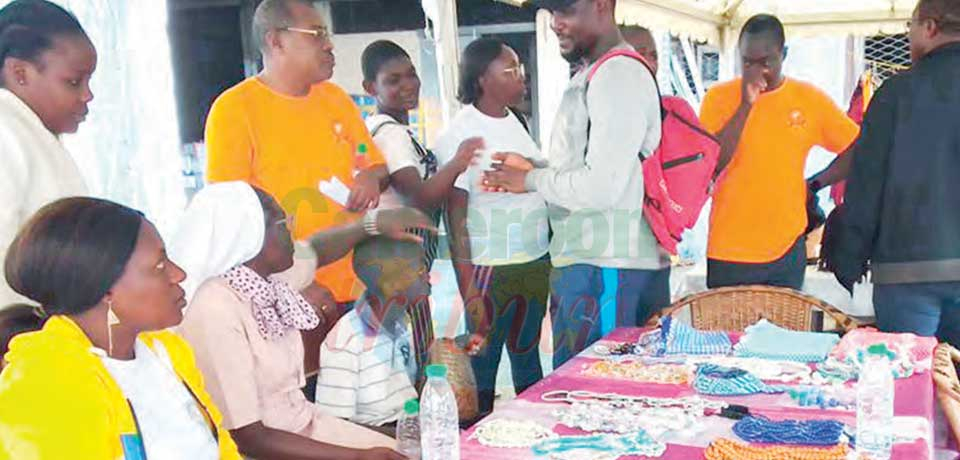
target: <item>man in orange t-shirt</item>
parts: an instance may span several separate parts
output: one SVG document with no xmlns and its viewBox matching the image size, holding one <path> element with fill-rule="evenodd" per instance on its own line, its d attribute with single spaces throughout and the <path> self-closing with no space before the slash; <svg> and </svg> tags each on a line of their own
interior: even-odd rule
<svg viewBox="0 0 960 460">
<path fill-rule="evenodd" d="M 333 47 L 321 14 L 306 0 L 268 0 L 260 5 L 254 19 L 254 31 L 260 41 L 265 70 L 222 93 L 213 105 L 206 124 L 207 178 L 209 182 L 238 180 L 245 181 L 270 193 L 294 220 L 292 229 L 295 239 L 303 240 L 319 231 L 357 220 L 363 211 L 378 207 L 380 192 L 388 185 L 388 173 L 382 156 L 369 135 L 358 109 L 348 94 L 330 81 L 334 65 Z M 352 254 L 317 271 L 316 282 L 331 292 L 343 312 L 359 295 L 363 288 L 352 271 Z M 319 183 L 337 179 L 349 188 L 349 194 L 333 199 L 320 191 Z"/>
<path fill-rule="evenodd" d="M 708 246 L 708 287 L 713 288 L 727 286 L 758 284 L 800 289 L 803 284 L 806 264 L 805 237 L 808 221 L 805 205 L 811 194 L 844 178 L 850 166 L 849 158 L 843 155 L 824 171 L 805 181 L 804 170 L 809 151 L 816 145 L 839 154 L 850 148 L 859 134 L 859 127 L 844 114 L 826 94 L 810 84 L 782 76 L 782 64 L 785 57 L 785 35 L 782 23 L 775 16 L 759 15 L 752 18 L 744 25 L 739 44 L 743 65 L 743 78 L 711 87 L 704 100 L 700 116 L 703 125 L 718 136 L 722 147 L 718 172 L 722 172 L 713 200 Z"/>
</svg>

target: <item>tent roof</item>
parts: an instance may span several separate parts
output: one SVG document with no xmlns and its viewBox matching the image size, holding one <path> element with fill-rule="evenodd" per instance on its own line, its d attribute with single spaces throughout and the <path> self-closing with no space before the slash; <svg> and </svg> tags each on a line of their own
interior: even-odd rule
<svg viewBox="0 0 960 460">
<path fill-rule="evenodd" d="M 666 30 L 674 34 L 720 45 L 725 43 L 725 35 L 737 31 L 748 18 L 759 13 L 769 13 L 777 15 L 783 21 L 789 36 L 832 35 L 865 35 L 903 33 L 918 0 L 619 0 L 617 13 L 619 22 Z M 528 0 L 499 0 L 517 4 Z"/>
<path fill-rule="evenodd" d="M 849 35 L 873 35 L 883 33 L 899 33 L 904 32 L 917 0 L 619 0 L 618 18 L 621 22 L 668 30 L 675 34 L 718 44 L 724 43 L 724 29 L 735 31 L 750 17 L 759 13 L 769 13 L 777 15 L 784 22 L 789 36 L 802 36 L 832 34 Z"/>
</svg>

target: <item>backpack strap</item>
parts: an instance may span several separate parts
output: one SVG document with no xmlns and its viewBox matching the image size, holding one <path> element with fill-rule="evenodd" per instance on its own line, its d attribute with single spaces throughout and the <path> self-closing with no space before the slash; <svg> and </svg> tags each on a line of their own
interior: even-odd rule
<svg viewBox="0 0 960 460">
<path fill-rule="evenodd" d="M 518 110 L 512 107 L 508 106 L 507 108 L 510 113 L 516 118 L 528 134 L 530 134 L 530 129 L 528 123 L 522 113 Z"/>
<path fill-rule="evenodd" d="M 656 75 L 651 65 L 644 57 L 634 50 L 619 48 L 615 48 L 610 50 L 593 63 L 588 71 L 584 93 L 585 97 L 590 83 L 603 64 L 612 59 L 618 57 L 628 57 L 639 61 L 650 73 L 653 79 L 655 88 L 656 88 L 660 107 L 661 120 L 665 119 L 667 115 L 666 109 L 663 104 L 663 98 L 659 86 Z M 588 147 L 591 126 L 591 122 L 589 118 L 589 111 L 588 109 L 587 131 Z M 646 159 L 641 151 L 637 154 L 642 162 Z M 587 154 L 585 149 L 584 156 Z"/>
<path fill-rule="evenodd" d="M 375 137 L 385 126 L 391 125 L 404 126 L 399 123 L 391 119 L 383 122 L 374 127 L 374 129 L 370 131 L 371 138 Z"/>
<path fill-rule="evenodd" d="M 389 125 L 395 125 L 403 129 L 408 135 L 420 160 L 420 163 L 423 164 L 426 170 L 423 179 L 424 181 L 431 175 L 435 173 L 438 167 L 438 163 L 436 157 L 431 151 L 427 149 L 417 140 L 415 136 L 406 129 L 406 126 L 392 119 L 383 122 L 374 127 L 375 128 L 369 132 L 372 139 L 385 127 Z"/>
<path fill-rule="evenodd" d="M 621 48 L 614 48 L 607 52 L 592 64 L 587 76 L 587 80 L 588 84 L 592 80 L 599 69 L 602 65 L 611 59 L 622 56 L 632 58 L 641 62 L 652 72 L 652 68 L 651 66 L 644 57 L 635 51 Z"/>
</svg>

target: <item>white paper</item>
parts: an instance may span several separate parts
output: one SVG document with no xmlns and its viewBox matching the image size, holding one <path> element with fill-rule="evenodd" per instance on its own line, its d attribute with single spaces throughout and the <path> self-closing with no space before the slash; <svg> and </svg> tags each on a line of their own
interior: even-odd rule
<svg viewBox="0 0 960 460">
<path fill-rule="evenodd" d="M 318 187 L 321 192 L 330 199 L 344 207 L 346 207 L 351 191 L 338 177 L 334 176 L 329 181 L 320 181 Z"/>
</svg>

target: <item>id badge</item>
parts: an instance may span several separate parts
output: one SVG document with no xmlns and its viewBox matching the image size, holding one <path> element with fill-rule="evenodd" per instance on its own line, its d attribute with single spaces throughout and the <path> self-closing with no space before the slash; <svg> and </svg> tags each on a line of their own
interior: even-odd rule
<svg viewBox="0 0 960 460">
<path fill-rule="evenodd" d="M 138 434 L 125 434 L 120 436 L 123 452 L 123 460 L 146 460 L 146 454 L 144 445 L 141 436 Z"/>
</svg>

